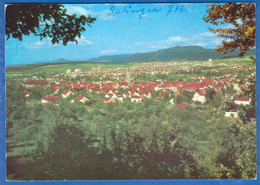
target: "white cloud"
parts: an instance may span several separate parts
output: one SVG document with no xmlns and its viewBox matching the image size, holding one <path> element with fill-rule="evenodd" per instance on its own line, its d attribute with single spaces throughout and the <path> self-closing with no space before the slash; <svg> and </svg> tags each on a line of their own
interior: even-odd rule
<svg viewBox="0 0 260 185">
<path fill-rule="evenodd" d="M 135 16 L 141 19 L 145 18 L 149 18 L 149 16 L 150 15 L 146 14 L 139 13 Z"/>
<path fill-rule="evenodd" d="M 84 15 L 86 16 L 91 15 L 92 17 L 96 17 L 96 18 L 101 20 L 110 21 L 115 20 L 115 17 L 113 16 L 109 16 L 106 14 L 110 11 L 107 9 L 99 12 L 91 11 L 93 10 L 88 10 L 80 6 L 69 5 L 65 5 L 65 9 L 66 8 L 68 13 L 71 14 Z"/>
<path fill-rule="evenodd" d="M 194 9 L 193 6 L 195 4 L 191 3 L 180 3 L 180 5 L 183 5 L 186 11 L 189 11 L 187 12 L 192 13 Z M 192 10 L 192 8 L 193 8 L 193 9 Z"/>
<path fill-rule="evenodd" d="M 208 44 L 204 42 L 199 42 L 195 44 L 191 44 L 194 45 L 204 47 Z"/>
<path fill-rule="evenodd" d="M 168 48 L 168 46 L 162 45 L 151 45 L 147 48 L 152 49 L 164 49 Z"/>
<path fill-rule="evenodd" d="M 172 37 L 168 37 L 165 41 L 167 43 L 172 43 L 183 42 L 187 41 L 187 38 L 179 36 L 170 36 Z"/>
<path fill-rule="evenodd" d="M 85 7 L 91 8 L 96 6 L 97 5 L 99 4 L 84 4 L 84 8 Z"/>
<path fill-rule="evenodd" d="M 81 38 L 76 37 L 77 42 L 78 40 L 78 45 L 89 45 L 93 44 L 93 42 L 89 40 L 86 40 L 88 39 L 84 36 L 81 36 Z M 71 45 L 74 44 L 74 45 L 77 43 L 71 42 L 67 43 Z"/>
<path fill-rule="evenodd" d="M 99 53 L 101 54 L 111 54 L 116 52 L 116 50 L 112 49 L 108 49 L 110 50 L 104 50 Z"/>
<path fill-rule="evenodd" d="M 49 47 L 53 47 L 62 46 L 62 42 L 58 43 L 60 44 L 55 44 L 53 45 L 51 41 L 51 38 L 46 38 L 48 39 L 44 39 L 40 41 L 32 42 L 34 43 L 28 42 L 26 42 L 22 45 L 28 49 L 40 49 Z M 82 46 L 89 45 L 93 44 L 93 42 L 88 40 L 87 39 L 85 36 L 81 36 L 80 40 L 77 36 L 76 38 L 78 42 L 78 45 Z M 76 45 L 76 43 L 74 42 L 68 42 L 68 45 Z"/>
<path fill-rule="evenodd" d="M 65 5 L 66 10 L 67 8 L 67 13 L 70 14 L 85 15 L 89 14 L 90 12 L 83 8 L 79 6 L 67 5 Z"/>
<path fill-rule="evenodd" d="M 124 3 L 119 3 L 115 4 L 107 4 L 105 5 L 111 6 L 112 5 L 120 7 L 121 6 L 126 6 L 128 4 Z"/>
<path fill-rule="evenodd" d="M 223 39 L 218 37 L 217 36 L 216 34 L 209 32 L 205 32 L 197 34 L 189 37 L 177 36 L 171 36 L 167 38 L 164 40 L 155 41 L 143 42 L 138 42 L 134 45 L 136 46 L 144 48 L 153 49 L 163 49 L 175 46 L 184 46 L 193 45 L 200 46 L 208 48 L 213 48 L 217 45 L 221 44 L 221 43 Z"/>
<path fill-rule="evenodd" d="M 196 34 L 196 37 L 214 37 L 217 35 L 215 33 L 211 32 L 204 32 L 202 33 Z"/>
<path fill-rule="evenodd" d="M 31 44 L 26 45 L 27 48 L 30 49 L 36 49 L 45 47 L 46 42 L 40 41 L 36 41 L 38 42 L 35 42 Z"/>
<path fill-rule="evenodd" d="M 110 15 L 110 16 L 107 15 L 109 11 L 108 9 L 106 10 L 104 10 L 100 12 L 97 12 L 95 13 L 98 18 L 99 19 L 107 21 L 110 21 L 115 20 L 115 17 Z"/>
</svg>

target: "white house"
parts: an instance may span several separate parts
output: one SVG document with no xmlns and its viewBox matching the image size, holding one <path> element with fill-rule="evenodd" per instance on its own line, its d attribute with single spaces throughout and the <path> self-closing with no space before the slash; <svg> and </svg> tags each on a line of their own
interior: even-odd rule
<svg viewBox="0 0 260 185">
<path fill-rule="evenodd" d="M 73 100 L 70 102 L 74 103 L 74 101 L 78 101 L 82 103 L 84 103 L 89 100 L 89 99 L 83 96 L 78 96 Z"/>
<path fill-rule="evenodd" d="M 123 96 L 124 98 L 129 97 L 131 97 L 131 94 L 128 92 L 124 93 Z"/>
<path fill-rule="evenodd" d="M 51 94 L 56 94 L 60 91 L 59 90 L 58 88 L 52 88 L 51 92 L 53 93 Z"/>
<path fill-rule="evenodd" d="M 115 94 L 117 91 L 116 89 L 112 89 L 108 91 L 107 94 L 107 95 L 111 96 Z"/>
<path fill-rule="evenodd" d="M 81 72 L 81 69 L 75 69 L 74 73 L 75 72 L 76 73 Z"/>
<path fill-rule="evenodd" d="M 109 98 L 113 95 L 109 94 L 111 95 L 106 94 L 105 97 L 107 98 Z"/>
<path fill-rule="evenodd" d="M 30 91 L 23 91 L 22 93 L 25 97 L 29 97 L 30 93 Z"/>
<path fill-rule="evenodd" d="M 194 95 L 192 99 L 194 102 L 198 102 L 202 103 L 202 104 L 206 102 L 206 98 L 204 94 L 200 91 L 197 91 Z"/>
<path fill-rule="evenodd" d="M 241 92 L 241 90 L 240 86 L 236 83 L 233 87 L 235 91 L 239 92 L 237 93 Z"/>
<path fill-rule="evenodd" d="M 151 98 L 151 93 L 150 92 L 142 91 L 138 93 L 140 97 L 145 97 L 149 99 Z"/>
<path fill-rule="evenodd" d="M 54 101 L 59 99 L 59 97 L 57 96 L 49 96 L 41 98 L 42 103 L 46 103 L 50 101 Z"/>
<path fill-rule="evenodd" d="M 114 99 L 116 99 L 121 102 L 123 102 L 123 95 L 121 93 L 117 92 L 116 93 L 115 92 L 111 98 Z"/>
<path fill-rule="evenodd" d="M 71 95 L 69 94 L 72 94 L 72 92 L 68 90 L 64 90 L 61 94 L 63 98 L 66 98 Z"/>
<path fill-rule="evenodd" d="M 169 102 L 172 104 L 175 104 L 174 101 L 173 97 Z"/>
<path fill-rule="evenodd" d="M 128 92 L 130 95 L 131 96 L 141 96 L 135 91 L 128 91 Z"/>
<path fill-rule="evenodd" d="M 131 102 L 138 102 L 136 103 L 141 102 L 142 98 L 139 96 L 138 96 L 135 95 L 131 97 Z"/>
<path fill-rule="evenodd" d="M 128 87 L 129 83 L 127 82 L 120 82 L 119 81 L 118 86 L 120 86 L 120 87 L 125 89 L 126 88 L 130 88 Z"/>
<path fill-rule="evenodd" d="M 111 98 L 104 97 L 103 100 L 104 103 L 111 103 L 116 102 Z"/>
<path fill-rule="evenodd" d="M 237 118 L 238 116 L 238 111 L 236 109 L 232 109 L 225 112 L 225 117 L 230 117 Z"/>
<path fill-rule="evenodd" d="M 234 97 L 234 103 L 238 105 L 249 105 L 251 101 L 251 98 L 247 97 Z"/>
</svg>

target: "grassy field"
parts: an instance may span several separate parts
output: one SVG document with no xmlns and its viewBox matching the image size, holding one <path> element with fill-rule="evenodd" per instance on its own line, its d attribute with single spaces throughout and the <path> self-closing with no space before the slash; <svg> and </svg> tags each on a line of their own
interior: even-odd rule
<svg viewBox="0 0 260 185">
<path fill-rule="evenodd" d="M 73 70 L 77 69 L 86 70 L 91 70 L 92 68 L 96 68 L 100 65 L 100 69 L 106 69 L 119 67 L 123 68 L 132 67 L 140 65 L 140 63 L 120 64 L 113 64 L 93 63 L 71 63 L 67 64 L 61 63 L 63 64 L 51 64 L 42 66 L 40 65 L 33 67 L 32 68 L 33 65 L 24 66 L 16 67 L 10 67 L 6 68 L 6 78 L 23 78 L 30 77 L 35 74 L 44 73 L 53 73 L 51 72 L 60 73 L 64 73 L 69 69 Z M 230 65 L 237 64 L 246 64 L 252 66 L 253 66 L 252 61 L 249 56 L 245 56 L 247 57 L 240 58 L 236 58 L 222 59 L 214 60 L 211 62 L 214 66 L 215 65 L 223 63 Z M 200 64 L 209 63 L 208 61 L 202 61 L 198 63 Z M 182 62 L 181 64 L 180 62 L 179 66 L 183 66 Z"/>
</svg>

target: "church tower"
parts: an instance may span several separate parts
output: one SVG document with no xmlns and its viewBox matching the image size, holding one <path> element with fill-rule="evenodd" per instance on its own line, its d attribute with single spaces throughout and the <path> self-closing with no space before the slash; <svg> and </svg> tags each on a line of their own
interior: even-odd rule
<svg viewBox="0 0 260 185">
<path fill-rule="evenodd" d="M 131 75 L 129 69 L 127 67 L 126 72 L 126 83 L 127 81 L 130 85 L 131 81 Z"/>
</svg>

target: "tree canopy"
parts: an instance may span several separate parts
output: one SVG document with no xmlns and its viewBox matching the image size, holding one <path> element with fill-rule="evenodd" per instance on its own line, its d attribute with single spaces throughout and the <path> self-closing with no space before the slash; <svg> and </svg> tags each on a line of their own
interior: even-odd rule
<svg viewBox="0 0 260 185">
<path fill-rule="evenodd" d="M 236 49 L 240 49 L 240 56 L 244 56 L 247 50 L 248 50 L 256 45 L 255 36 L 255 3 L 208 3 L 207 6 L 208 8 L 206 12 L 207 14 L 203 18 L 206 23 L 210 23 L 215 26 L 222 25 L 229 25 L 221 28 L 209 28 L 210 31 L 219 35 L 217 36 L 224 38 L 222 45 L 218 45 L 216 51 L 226 53 L 232 52 Z"/>
<path fill-rule="evenodd" d="M 79 16 L 79 17 L 75 14 L 69 15 L 63 5 L 57 4 L 14 4 L 6 6 L 6 24 L 5 31 L 8 40 L 11 37 L 22 41 L 24 35 L 28 35 L 33 34 L 40 37 L 42 39 L 47 37 L 51 38 L 52 44 L 57 44 L 61 42 L 63 45 L 67 45 L 68 42 L 77 42 L 77 38 L 81 38 L 81 33 L 86 30 L 84 26 L 87 25 L 91 27 L 91 23 L 92 25 L 96 19 L 90 16 L 87 17 L 83 15 Z"/>
</svg>

